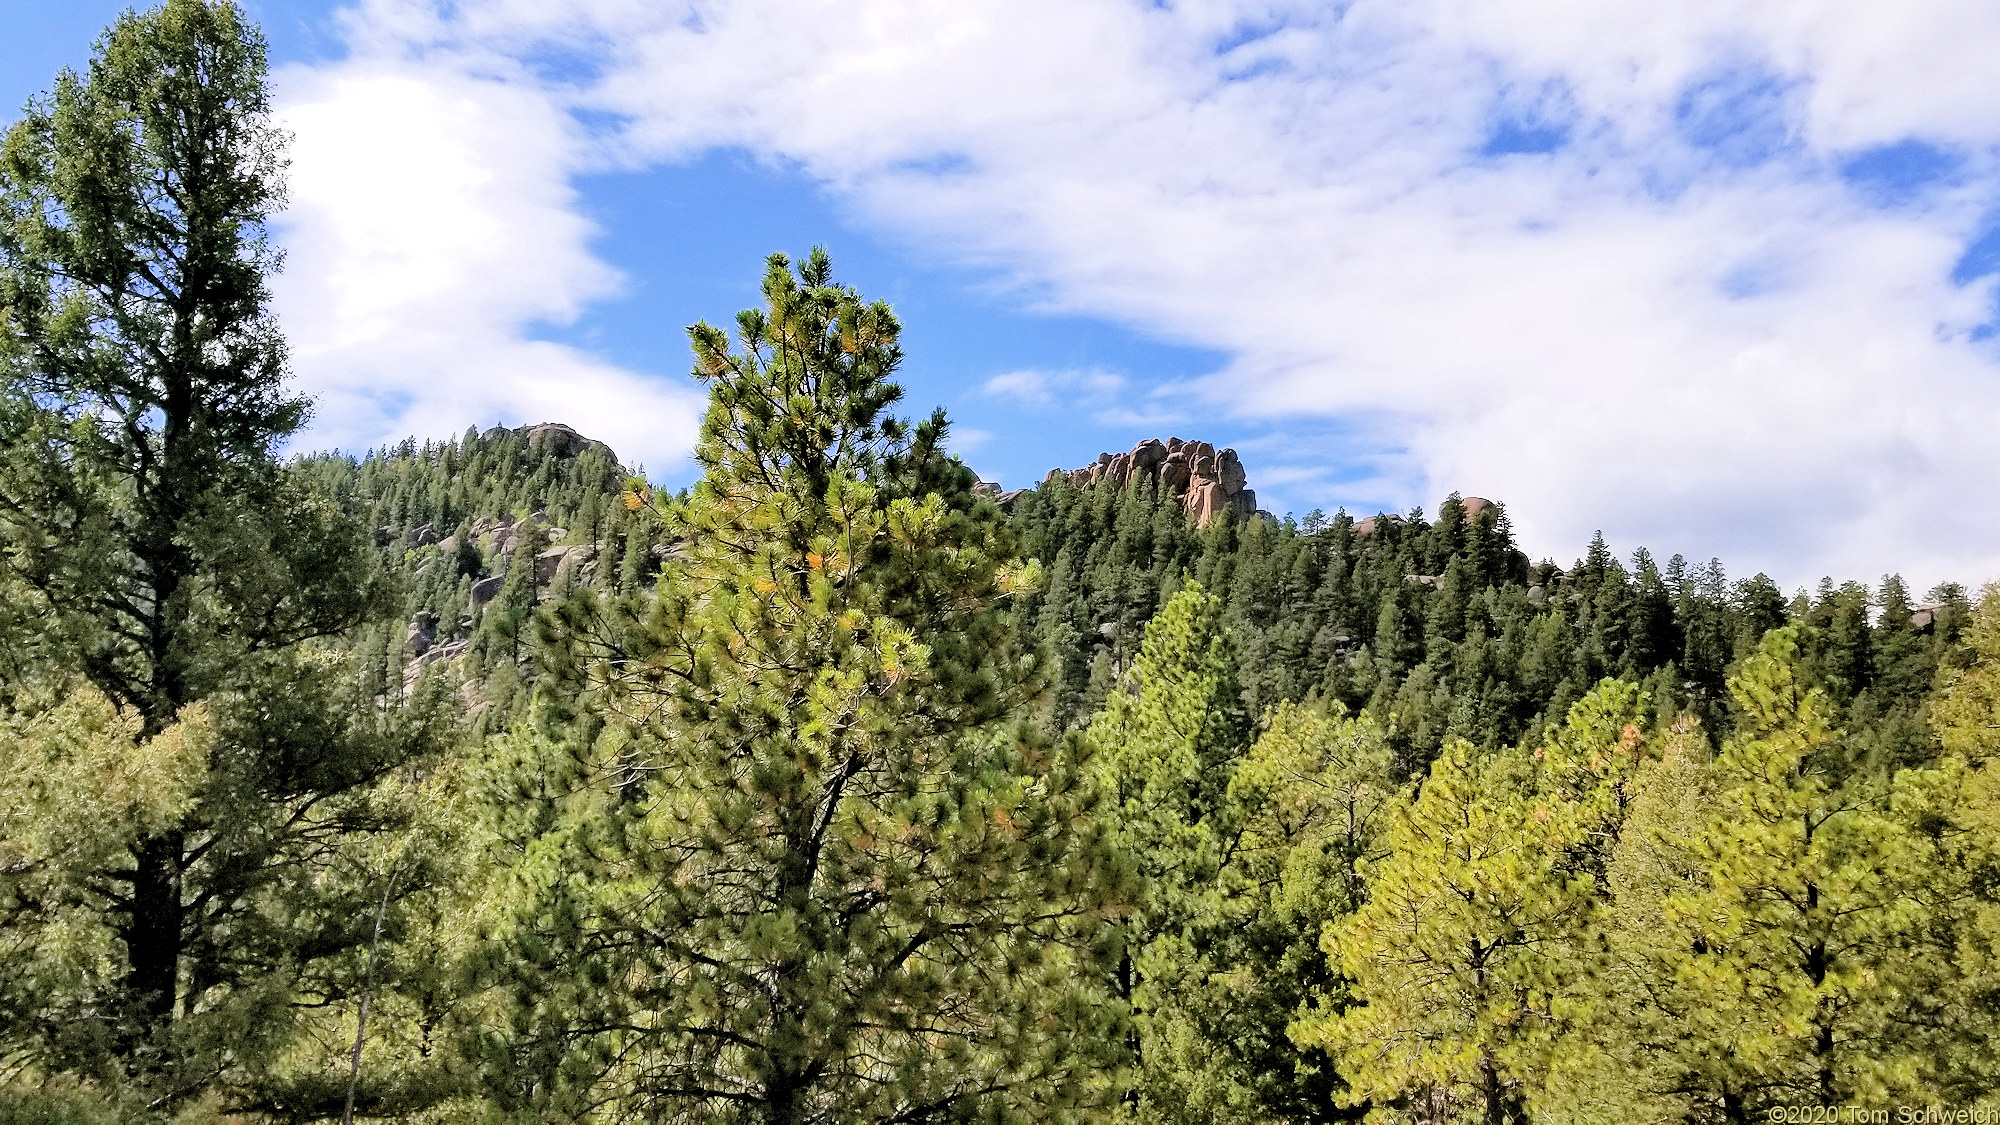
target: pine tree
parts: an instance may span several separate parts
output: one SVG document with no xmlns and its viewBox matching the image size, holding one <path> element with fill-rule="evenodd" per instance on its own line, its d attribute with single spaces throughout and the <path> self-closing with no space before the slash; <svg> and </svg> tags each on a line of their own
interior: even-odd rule
<svg viewBox="0 0 2000 1125">
<path fill-rule="evenodd" d="M 1714 796 L 1698 829 L 1654 827 L 1649 851 L 1674 872 L 1662 893 L 1625 898 L 1636 919 L 1658 917 L 1641 975 L 1655 982 L 1652 1055 L 1655 1090 L 1684 1097 L 1695 1112 L 1728 1120 L 1760 1119 L 1771 1107 L 1806 1103 L 1845 1104 L 1921 1095 L 1948 1082 L 1953 1061 L 1932 1032 L 1950 1025 L 1952 937 L 1929 932 L 1955 915 L 1962 888 L 1944 843 L 1958 834 L 1927 829 L 1948 789 L 1940 775 L 1906 771 L 1892 785 L 1876 770 L 1860 768 L 1832 718 L 1836 707 L 1823 691 L 1807 682 L 1796 628 L 1772 632 L 1731 683 L 1743 724 L 1698 787 Z"/>
<path fill-rule="evenodd" d="M 216 1081 L 238 1089 L 285 1045 L 294 986 L 306 981 L 332 999 L 344 985 L 324 975 L 356 941 L 349 895 L 363 892 L 328 874 L 345 845 L 384 821 L 367 796 L 374 781 L 413 750 L 387 718 L 359 713 L 346 664 L 305 643 L 346 632 L 372 608 L 358 529 L 272 456 L 305 417 L 305 403 L 284 390 L 285 348 L 266 306 L 274 252 L 264 243 L 264 220 L 282 202 L 282 135 L 271 125 L 263 40 L 228 0 L 169 0 L 160 9 L 123 15 L 101 39 L 86 75 L 65 72 L 6 134 L 0 164 L 0 566 L 41 623 L 34 658 L 61 698 L 78 675 L 116 710 L 136 749 L 163 745 L 204 704 L 217 737 L 186 800 L 153 817 L 96 819 L 101 845 L 69 854 L 90 869 L 46 884 L 68 897 L 44 909 L 95 909 L 118 940 L 113 965 L 71 994 L 46 997 L 38 1019 L 68 1024 L 60 1053 L 35 1052 L 37 1067 L 86 1069 L 108 1087 L 128 1080 L 146 1104 L 170 1107 Z M 63 817 L 59 804 L 35 800 L 35 816 Z M 32 739 L 8 744 L 8 756 L 36 753 Z"/>
<path fill-rule="evenodd" d="M 1133 1006 L 1137 1027 L 1132 1044 L 1140 1084 L 1132 1095 L 1134 1107 L 1147 1116 L 1173 1115 L 1186 1107 L 1182 1077 L 1191 1043 L 1181 1031 L 1190 1006 L 1212 998 L 1201 995 L 1200 929 L 1227 853 L 1239 830 L 1228 790 L 1232 773 L 1250 738 L 1238 698 L 1236 659 L 1223 624 L 1223 600 L 1192 583 L 1178 592 L 1149 626 L 1128 681 L 1112 692 L 1088 729 L 1094 778 L 1104 797 L 1103 816 L 1144 881 L 1144 898 L 1127 927 L 1124 957 L 1116 973 L 1118 993 Z"/>
<path fill-rule="evenodd" d="M 1605 956 L 1591 985 L 1596 1000 L 1565 1042 L 1542 1104 L 1552 1121 L 1603 1121 L 1644 1114 L 1664 1119 L 1707 1120 L 1703 1105 L 1690 1096 L 1687 1077 L 1677 1061 L 1682 1014 L 1690 1002 L 1686 983 L 1666 965 L 1676 953 L 1662 939 L 1669 930 L 1665 903 L 1701 889 L 1707 872 L 1695 851 L 1713 808 L 1715 783 L 1710 769 L 1711 747 L 1699 726 L 1685 718 L 1673 724 L 1659 759 L 1643 763 L 1631 781 L 1632 798 L 1605 872 L 1611 907 L 1604 922 Z"/>
<path fill-rule="evenodd" d="M 1036 687 L 1034 664 L 1009 643 L 1005 601 L 1035 584 L 1033 569 L 1015 565 L 996 508 L 971 494 L 972 474 L 944 455 L 942 414 L 912 428 L 893 417 L 899 326 L 890 311 L 833 282 L 827 257 L 817 250 L 797 267 L 774 255 L 764 280 L 766 308 L 739 316 L 737 346 L 706 324 L 692 329 L 697 373 L 712 389 L 696 457 L 705 474 L 688 498 L 659 501 L 689 556 L 666 569 L 655 596 L 608 613 L 586 594 L 571 602 L 544 656 L 566 680 L 541 694 L 543 732 L 526 762 L 566 749 L 578 765 L 552 774 L 575 779 L 526 841 L 521 890 L 498 935 L 493 965 L 515 1003 L 512 1030 L 489 1047 L 492 1096 L 509 1112 L 770 1122 L 910 1120 L 968 1115 L 1003 1120 L 1093 1095 L 1092 1054 L 1103 1040 L 1094 950 L 1101 912 L 1117 908 L 1118 872 L 1100 861 L 1072 748 L 1008 725 Z M 567 705 L 585 687 L 587 710 Z"/>
<path fill-rule="evenodd" d="M 1577 1021 L 1595 975 L 1591 949 L 1601 923 L 1599 843 L 1622 815 L 1618 796 L 1639 752 L 1639 701 L 1631 686 L 1610 681 L 1576 706 L 1566 726 L 1532 757 L 1512 751 L 1481 759 L 1463 740 L 1447 744 L 1412 803 L 1397 810 L 1384 840 L 1385 856 L 1365 866 L 1368 901 L 1351 918 L 1328 929 L 1323 946 L 1351 978 L 1357 1007 L 1299 1021 L 1293 1036 L 1333 1052 L 1350 1087 L 1349 1100 L 1399 1101 L 1422 1119 L 1471 1112 L 1492 1125 L 1520 1118 L 1554 1062 L 1557 1044 Z"/>
<path fill-rule="evenodd" d="M 2000 583 L 1988 586 L 1965 628 L 1964 657 L 1941 675 L 1940 693 L 1930 716 L 1945 750 L 1979 768 L 2000 759 Z"/>
</svg>

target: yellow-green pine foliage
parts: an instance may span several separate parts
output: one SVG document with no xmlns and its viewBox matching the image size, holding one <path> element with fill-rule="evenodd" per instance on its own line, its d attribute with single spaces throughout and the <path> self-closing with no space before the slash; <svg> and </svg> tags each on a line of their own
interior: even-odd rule
<svg viewBox="0 0 2000 1125">
<path fill-rule="evenodd" d="M 1596 1002 L 1561 1046 L 1550 1079 L 1536 1103 L 1537 1118 L 1557 1122 L 1613 1122 L 1644 1115 L 1662 1119 L 1701 1118 L 1672 1062 L 1681 1028 L 1677 1017 L 1691 1002 L 1674 975 L 1664 903 L 1704 886 L 1705 871 L 1694 849 L 1706 831 L 1713 804 L 1712 748 L 1697 720 L 1684 716 L 1669 729 L 1659 758 L 1642 761 L 1626 788 L 1630 799 L 1605 872 L 1611 905 L 1604 919 L 1602 955 L 1589 991 Z"/>
<path fill-rule="evenodd" d="M 1990 1079 L 2000 1068 L 2000 962 L 2000 583 L 1986 587 L 1965 628 L 1961 665 L 1944 672 L 1930 719 L 1945 753 L 1921 789 L 1928 800 L 1907 814 L 1927 836 L 1935 838 L 1941 872 L 1950 876 L 1950 887 L 1930 897 L 1951 896 L 1949 974 L 1940 1017 L 1931 1021 L 1944 1043 L 1938 1049 L 1952 1055 L 1947 1091 L 1968 1105 L 1980 1094 L 1985 1105 L 1998 1104 Z"/>
<path fill-rule="evenodd" d="M 1353 864 L 1370 847 L 1398 790 L 1390 779 L 1393 756 L 1375 724 L 1293 704 L 1281 704 L 1253 745 L 1241 716 L 1233 653 L 1223 626 L 1221 600 L 1193 583 L 1179 591 L 1149 626 L 1129 676 L 1090 723 L 1092 762 L 1120 843 L 1145 877 L 1144 906 L 1128 927 L 1128 957 L 1118 979 L 1135 1006 L 1137 1078 L 1127 1109 L 1143 1121 L 1328 1120 L 1339 1118 L 1339 1079 L 1324 1052 L 1291 1042 L 1286 1027 L 1300 1012 L 1337 1002 L 1338 983 L 1317 946 L 1325 919 L 1351 910 L 1360 897 Z"/>
<path fill-rule="evenodd" d="M 17 700 L 16 709 L 0 717 L 0 901 L 0 1022 L 9 1032 L 0 1074 L 33 1084 L 57 1078 L 49 1061 L 95 1053 L 73 1037 L 102 1035 L 102 1028 L 73 1020 L 72 1003 L 116 986 L 125 958 L 112 922 L 112 902 L 98 883 L 97 873 L 117 866 L 147 834 L 180 822 L 194 806 L 216 738 L 211 716 L 197 704 L 157 735 L 144 737 L 139 715 L 118 709 L 93 687 L 81 686 L 47 698 Z"/>
<path fill-rule="evenodd" d="M 1983 767 L 2000 756 L 2000 583 L 1987 586 L 1963 633 L 1964 666 L 1950 668 L 1941 674 L 1940 690 L 1932 709 L 1932 724 L 1944 749 L 1971 766 Z"/>
<path fill-rule="evenodd" d="M 263 38 L 229 0 L 168 0 L 153 9 L 123 13 L 99 41 L 86 73 L 64 71 L 0 141 L 0 507 L 0 583 L 31 627 L 9 670 L 47 684 L 87 681 L 114 707 L 138 761 L 197 705 L 211 716 L 214 739 L 183 799 L 122 824 L 138 834 L 46 857 L 70 868 L 43 884 L 47 909 L 19 920 L 14 931 L 37 943 L 44 922 L 95 910 L 116 937 L 112 959 L 68 988 L 41 993 L 27 1022 L 0 1024 L 0 1051 L 91 1079 L 165 1112 L 223 1090 L 232 1109 L 273 1108 L 265 1070 L 286 1048 L 299 1012 L 345 1000 L 347 953 L 364 940 L 343 850 L 390 820 L 368 797 L 375 781 L 418 750 L 401 721 L 358 700 L 349 666 L 313 643 L 345 634 L 376 607 L 360 528 L 274 456 L 304 419 L 307 404 L 285 388 L 285 344 L 267 308 L 275 252 L 265 241 L 266 222 L 283 199 L 283 134 L 272 125 Z"/>
<path fill-rule="evenodd" d="M 1946 772 L 1905 770 L 1892 781 L 1871 770 L 1856 768 L 1822 691 L 1800 679 L 1798 642 L 1792 630 L 1775 630 L 1732 680 L 1741 723 L 1704 779 L 1669 779 L 1665 802 L 1684 809 L 1697 791 L 1714 795 L 1697 831 L 1653 823 L 1650 860 L 1633 856 L 1631 906 L 1657 924 L 1650 951 L 1638 934 L 1624 940 L 1654 986 L 1638 1029 L 1651 1036 L 1644 1073 L 1652 1091 L 1680 1096 L 1693 1115 L 1734 1118 L 1795 1104 L 1875 1104 L 1928 1097 L 1951 1085 L 1956 1053 L 1943 1032 L 1966 1014 L 1953 1012 L 1954 919 L 1965 887 L 1952 868 Z"/>
<path fill-rule="evenodd" d="M 1389 824 L 1383 857 L 1363 865 L 1369 899 L 1351 918 L 1328 928 L 1323 946 L 1349 976 L 1355 1004 L 1342 1012 L 1303 1019 L 1293 1028 L 1296 1039 L 1330 1049 L 1350 1087 L 1348 1102 L 1397 1103 L 1420 1117 L 1468 1113 L 1495 1123 L 1518 1116 L 1545 1081 L 1565 1035 L 1587 1017 L 1602 923 L 1601 842 L 1618 824 L 1626 781 L 1643 749 L 1638 726 L 1645 704 L 1632 685 L 1607 680 L 1573 708 L 1566 725 L 1534 754 L 1516 750 L 1483 757 L 1463 741 L 1449 743 L 1411 803 L 1398 809 Z"/>
<path fill-rule="evenodd" d="M 1212 883 L 1222 841 L 1234 829 L 1227 795 L 1232 769 L 1249 742 L 1249 731 L 1236 696 L 1235 657 L 1222 622 L 1222 601 L 1194 583 L 1176 594 L 1150 624 L 1124 688 L 1112 694 L 1090 724 L 1091 765 L 1124 849 L 1136 859 L 1150 887 L 1141 923 L 1144 928 L 1173 927 L 1183 913 L 1187 894 L 1204 892 Z"/>
<path fill-rule="evenodd" d="M 1009 724 L 1037 688 L 1035 662 L 1009 643 L 1005 602 L 1034 583 L 1033 569 L 1014 563 L 998 510 L 972 493 L 973 474 L 943 453 L 943 416 L 912 427 L 893 418 L 899 326 L 888 308 L 835 283 L 822 251 L 798 264 L 773 256 L 763 285 L 767 307 L 740 315 L 736 343 L 707 325 L 693 330 L 697 374 L 712 387 L 697 456 L 706 474 L 685 501 L 664 500 L 663 515 L 687 546 L 651 596 L 610 609 L 579 593 L 549 651 L 560 675 L 540 695 L 546 745 L 522 755 L 528 765 L 567 753 L 576 785 L 519 844 L 519 890 L 495 943 L 492 968 L 512 999 L 511 1021 L 486 1043 L 492 1094 L 501 1110 L 622 1120 L 886 1121 L 975 1114 L 995 1121 L 1049 1113 L 1092 1095 L 1106 1034 L 1096 950 L 1104 914 L 1119 907 L 1119 869 L 1101 861 L 1079 766 L 1066 749 Z"/>
<path fill-rule="evenodd" d="M 1377 854 L 1392 811 L 1404 799 L 1404 788 L 1394 781 L 1394 752 L 1375 722 L 1318 706 L 1283 703 L 1267 718 L 1264 730 L 1236 766 L 1228 789 L 1236 830 L 1200 924 L 1205 931 L 1204 990 L 1183 1005 L 1195 1035 L 1183 1036 L 1180 1072 L 1194 1080 L 1185 1101 L 1196 1120 L 1331 1121 L 1352 1117 L 1339 1103 L 1344 1084 L 1326 1051 L 1292 1041 L 1288 1031 L 1295 1020 L 1342 1010 L 1351 999 L 1344 981 L 1319 947 L 1325 926 L 1357 910 L 1364 896 L 1359 864 Z"/>
</svg>

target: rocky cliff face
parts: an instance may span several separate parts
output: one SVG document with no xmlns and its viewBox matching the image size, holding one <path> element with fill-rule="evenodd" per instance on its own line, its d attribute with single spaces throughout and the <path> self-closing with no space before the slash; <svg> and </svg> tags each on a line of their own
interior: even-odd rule
<svg viewBox="0 0 2000 1125">
<path fill-rule="evenodd" d="M 1257 512 L 1255 491 L 1247 488 L 1247 474 L 1234 448 L 1217 451 L 1211 443 L 1173 438 L 1144 440 L 1124 454 L 1102 453 L 1094 464 L 1075 470 L 1051 470 L 1050 478 L 1062 473 L 1079 486 L 1107 482 L 1120 489 L 1140 475 L 1153 479 L 1164 490 L 1181 496 L 1184 508 L 1197 525 L 1204 525 L 1225 510 L 1245 518 Z"/>
</svg>

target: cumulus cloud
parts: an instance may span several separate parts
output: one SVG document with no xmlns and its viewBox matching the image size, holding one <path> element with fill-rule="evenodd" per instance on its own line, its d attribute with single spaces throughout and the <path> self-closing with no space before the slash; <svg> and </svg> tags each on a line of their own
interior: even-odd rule
<svg viewBox="0 0 2000 1125">
<path fill-rule="evenodd" d="M 1712 0 L 1637 8 L 1575 0 L 1191 0 L 1164 8 L 1110 0 L 693 0 L 677 4 L 625 0 L 370 0 L 357 20 L 381 36 L 487 59 L 588 57 L 563 79 L 563 98 L 620 122 L 606 142 L 635 163 L 736 146 L 794 162 L 885 228 L 1013 279 L 1052 308 L 1114 318 L 1162 338 L 1225 352 L 1225 369 L 1172 394 L 1279 432 L 1307 420 L 1368 433 L 1384 483 L 1405 504 L 1457 489 L 1504 499 L 1530 549 L 1566 556 L 1600 526 L 1618 544 L 1723 558 L 1791 581 L 1901 569 L 1920 581 L 2000 573 L 2000 526 L 1965 505 L 2000 474 L 2000 371 L 1992 350 L 1993 282 L 1964 263 L 1996 204 L 2000 105 L 1986 93 L 2000 10 L 1974 0 L 1933 0 L 1867 8 L 1827 3 L 1750 6 Z M 1047 387 L 1016 372 L 988 390 L 1030 399 Z M 1293 494 L 1315 478 L 1295 445 L 1282 471 Z"/>
<path fill-rule="evenodd" d="M 469 426 L 563 420 L 608 443 L 627 461 L 663 470 L 684 459 L 694 436 L 700 399 L 682 383 L 626 370 L 576 348 L 534 338 L 536 326 L 569 322 L 592 300 L 616 292 L 621 279 L 587 250 L 595 230 L 578 215 L 568 176 L 590 158 L 574 119 L 533 83 L 479 74 L 468 68 L 429 66 L 366 50 L 331 68 L 287 70 L 278 78 L 281 123 L 293 133 L 290 207 L 280 223 L 289 266 L 278 278 L 275 304 L 290 337 L 297 382 L 316 399 L 315 418 L 302 443 L 360 450 L 409 435 L 449 437 Z"/>
</svg>

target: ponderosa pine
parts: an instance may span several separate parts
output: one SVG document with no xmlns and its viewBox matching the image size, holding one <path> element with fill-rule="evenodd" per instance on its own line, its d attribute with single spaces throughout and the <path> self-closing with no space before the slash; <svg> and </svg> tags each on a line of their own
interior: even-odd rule
<svg viewBox="0 0 2000 1125">
<path fill-rule="evenodd" d="M 972 474 L 944 453 L 941 414 L 913 427 L 893 417 L 899 326 L 889 309 L 835 283 L 822 251 L 797 264 L 774 255 L 764 279 L 765 308 L 740 315 L 736 340 L 705 324 L 692 329 L 697 374 L 712 390 L 696 456 L 705 474 L 686 499 L 662 498 L 660 512 L 684 550 L 651 594 L 610 609 L 585 594 L 566 608 L 547 650 L 563 686 L 543 696 L 542 756 L 568 754 L 573 785 L 524 843 L 520 898 L 497 932 L 494 967 L 514 1005 L 513 1029 L 489 1045 L 494 1097 L 511 1111 L 779 1123 L 1043 1118 L 1094 1096 L 1116 1006 L 1102 1002 L 1097 939 L 1103 915 L 1120 907 L 1121 874 L 1103 853 L 1071 742 L 1054 744 L 1012 721 L 1037 690 L 1035 661 L 1009 642 L 1007 599 L 1033 587 L 1035 568 L 1018 565 L 997 508 L 971 493 Z"/>
<path fill-rule="evenodd" d="M 21 734 L 5 746 L 18 781 L 20 754 L 78 752 L 127 729 L 137 756 L 179 746 L 186 793 L 140 817 L 119 815 L 117 787 L 106 783 L 103 808 L 87 814 L 45 789 L 14 793 L 7 835 L 35 836 L 34 819 L 87 825 L 102 836 L 91 848 L 21 860 L 84 867 L 10 884 L 9 896 L 47 892 L 20 921 L 87 911 L 116 938 L 107 957 L 0 1034 L 40 1072 L 76 1070 L 158 1112 L 215 1084 L 245 1093 L 287 1040 L 294 989 L 310 979 L 320 1004 L 339 994 L 338 965 L 356 941 L 350 887 L 326 874 L 344 844 L 380 820 L 365 796 L 373 781 L 411 751 L 392 719 L 358 710 L 341 660 L 304 643 L 351 628 L 373 606 L 359 528 L 275 461 L 276 447 L 302 424 L 307 405 L 285 389 L 285 345 L 266 307 L 276 254 L 265 242 L 265 222 L 283 200 L 283 137 L 271 120 L 263 39 L 229 0 L 169 0 L 158 9 L 124 14 L 101 38 L 86 74 L 64 71 L 0 145 L 0 570 L 28 627 L 17 632 L 40 694 L 12 692 L 9 703 L 84 717 L 107 705 L 118 715 L 75 742 Z M 207 741 L 176 735 L 202 704 Z"/>
</svg>

